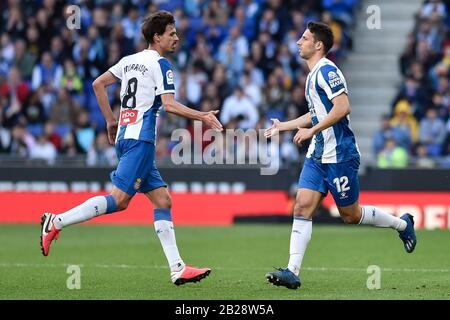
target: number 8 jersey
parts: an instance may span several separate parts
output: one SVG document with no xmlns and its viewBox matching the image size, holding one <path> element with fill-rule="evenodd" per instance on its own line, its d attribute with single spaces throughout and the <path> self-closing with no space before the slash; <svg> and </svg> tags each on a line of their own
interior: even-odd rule
<svg viewBox="0 0 450 320">
<path fill-rule="evenodd" d="M 116 65 L 112 66 L 109 70 L 112 74 L 121 80 L 121 88 L 120 95 L 121 105 L 119 123 L 119 128 L 116 138 L 116 144 L 119 140 L 126 139 L 132 139 L 145 141 L 156 144 L 156 121 L 162 106 L 161 95 L 168 93 L 175 93 L 174 80 L 174 76 L 170 63 L 155 50 L 146 49 L 138 53 L 123 57 Z"/>
</svg>

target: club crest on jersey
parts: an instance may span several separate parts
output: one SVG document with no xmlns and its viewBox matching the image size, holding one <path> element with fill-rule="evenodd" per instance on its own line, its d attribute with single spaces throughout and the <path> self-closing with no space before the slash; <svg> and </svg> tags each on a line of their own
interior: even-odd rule
<svg viewBox="0 0 450 320">
<path fill-rule="evenodd" d="M 141 184 L 141 179 L 139 178 L 137 178 L 134 184 L 134 190 L 138 190 L 140 188 Z"/>
<path fill-rule="evenodd" d="M 172 85 L 170 84 L 174 84 L 174 77 L 173 72 L 172 70 L 168 70 L 166 73 L 167 84 Z"/>
<path fill-rule="evenodd" d="M 343 83 L 342 82 L 342 81 L 338 74 L 333 71 L 330 71 L 328 74 L 329 83 L 331 88 L 333 88 Z"/>
</svg>

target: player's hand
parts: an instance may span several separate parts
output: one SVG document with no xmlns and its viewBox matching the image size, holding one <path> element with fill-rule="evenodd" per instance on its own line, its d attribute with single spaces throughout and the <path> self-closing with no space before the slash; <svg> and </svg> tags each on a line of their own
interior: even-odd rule
<svg viewBox="0 0 450 320">
<path fill-rule="evenodd" d="M 208 126 L 213 129 L 218 131 L 222 131 L 223 129 L 223 127 L 219 120 L 217 119 L 215 115 L 220 111 L 216 110 L 214 111 L 205 112 L 202 116 L 202 122 L 203 122 Z"/>
<path fill-rule="evenodd" d="M 271 119 L 270 119 L 273 123 L 271 127 L 266 129 L 264 132 L 264 136 L 267 138 L 271 137 L 278 134 L 280 130 L 281 124 L 281 123 L 278 119 L 274 118 L 273 118 Z"/>
<path fill-rule="evenodd" d="M 115 144 L 115 140 L 117 132 L 118 126 L 118 124 L 116 120 L 109 122 L 107 122 L 107 126 L 108 138 L 110 144 L 113 145 Z"/>
<path fill-rule="evenodd" d="M 303 142 L 313 137 L 314 133 L 313 129 L 311 128 L 300 128 L 299 126 L 298 130 L 299 129 L 293 139 L 294 144 L 301 146 L 302 142 Z"/>
</svg>

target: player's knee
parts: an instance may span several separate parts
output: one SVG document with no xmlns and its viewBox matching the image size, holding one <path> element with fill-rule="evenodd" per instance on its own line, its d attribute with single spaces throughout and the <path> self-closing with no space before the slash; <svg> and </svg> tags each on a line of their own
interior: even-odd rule
<svg viewBox="0 0 450 320">
<path fill-rule="evenodd" d="M 341 214 L 341 217 L 344 222 L 344 223 L 349 224 L 358 224 L 360 219 L 360 217 L 355 216 L 357 215 L 349 214 Z"/>
<path fill-rule="evenodd" d="M 172 201 L 170 196 L 171 195 L 167 194 L 157 200 L 154 204 L 156 208 L 167 209 L 171 209 L 172 205 Z"/>
<path fill-rule="evenodd" d="M 310 219 L 312 216 L 313 212 L 312 203 L 309 203 L 305 201 L 298 201 L 295 203 L 294 210 L 294 216 L 298 217 L 302 217 L 306 219 Z"/>
</svg>

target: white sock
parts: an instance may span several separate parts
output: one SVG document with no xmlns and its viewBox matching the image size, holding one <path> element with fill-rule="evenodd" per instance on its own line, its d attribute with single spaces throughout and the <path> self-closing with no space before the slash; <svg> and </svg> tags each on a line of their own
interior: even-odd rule
<svg viewBox="0 0 450 320">
<path fill-rule="evenodd" d="M 53 221 L 55 228 L 60 230 L 64 227 L 89 220 L 97 216 L 103 215 L 103 214 L 115 211 L 115 204 L 114 200 L 111 195 L 107 196 L 97 196 L 89 199 L 80 205 L 66 212 L 57 215 Z"/>
<path fill-rule="evenodd" d="M 407 225 L 406 221 L 403 220 L 388 213 L 386 213 L 373 206 L 362 206 L 362 215 L 359 224 L 372 225 L 377 227 L 392 228 L 401 231 L 405 230 Z"/>
<path fill-rule="evenodd" d="M 185 265 L 180 255 L 177 247 L 174 229 L 173 224 L 171 220 L 170 211 L 169 209 L 155 209 L 155 216 L 154 225 L 156 232 L 158 236 L 167 260 L 170 267 L 171 271 L 180 271 Z"/>
<path fill-rule="evenodd" d="M 301 218 L 294 218 L 291 236 L 290 241 L 290 257 L 288 265 L 288 269 L 298 276 L 300 271 L 301 264 L 308 244 L 311 238 L 312 230 L 312 220 L 309 220 Z"/>
</svg>

